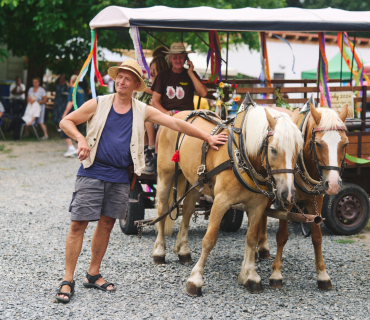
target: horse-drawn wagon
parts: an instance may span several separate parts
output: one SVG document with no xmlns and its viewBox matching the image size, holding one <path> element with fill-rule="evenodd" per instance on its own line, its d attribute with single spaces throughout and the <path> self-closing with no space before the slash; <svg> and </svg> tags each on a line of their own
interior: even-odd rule
<svg viewBox="0 0 370 320">
<path fill-rule="evenodd" d="M 368 28 L 370 12 L 349 12 L 334 9 L 304 10 L 295 8 L 277 9 L 270 10 L 249 8 L 229 10 L 222 10 L 204 7 L 179 9 L 163 7 L 157 7 L 138 9 L 132 9 L 112 6 L 101 11 L 90 23 L 91 29 L 117 29 L 137 27 L 156 39 L 154 32 L 179 32 L 182 39 L 184 31 L 193 33 L 208 45 L 198 33 L 213 30 L 225 31 L 226 49 L 226 78 L 223 82 L 238 84 L 237 94 L 244 94 L 248 92 L 252 94 L 274 94 L 276 87 L 256 88 L 254 84 L 259 84 L 261 80 L 229 80 L 227 74 L 229 42 L 229 32 L 269 31 L 298 31 L 302 32 L 313 31 L 362 31 Z M 322 213 L 327 227 L 337 234 L 353 234 L 363 229 L 369 218 L 369 208 L 368 193 L 370 193 L 369 177 L 370 173 L 370 163 L 356 163 L 348 162 L 343 174 L 344 184 L 336 195 L 331 196 L 325 195 Z M 366 129 L 368 125 L 366 118 L 367 86 L 361 86 L 341 87 L 342 79 L 329 79 L 331 83 L 340 83 L 339 87 L 330 87 L 330 91 L 362 91 L 362 97 L 355 98 L 353 102 L 362 103 L 361 119 L 347 120 L 349 143 L 347 149 L 348 155 L 362 159 L 370 156 L 370 136 Z M 145 209 L 154 208 L 156 192 L 156 175 L 149 176 L 143 175 L 138 178 L 134 189 L 130 195 L 130 204 L 126 218 L 120 221 L 121 230 L 127 234 L 137 233 L 136 220 L 143 220 L 145 216 Z M 285 83 L 294 83 L 305 87 L 284 87 L 280 89 L 280 93 L 303 93 L 306 97 L 308 92 L 320 93 L 318 87 L 308 87 L 307 83 L 317 81 L 311 80 L 270 80 L 271 85 L 281 85 Z M 231 207 L 225 215 L 220 228 L 226 231 L 238 231 L 243 219 L 243 211 Z M 212 203 L 208 197 L 201 197 L 195 209 L 198 214 L 204 212 L 205 218 L 208 218 Z M 307 103 L 307 98 L 287 99 L 286 103 Z M 258 103 L 274 104 L 276 99 L 254 99 Z M 142 189 L 142 185 L 148 185 L 152 191 L 147 192 Z M 209 89 L 215 89 L 215 84 L 208 84 Z M 215 98 L 210 93 L 209 98 Z M 226 97 L 228 92 L 226 87 Z"/>
</svg>

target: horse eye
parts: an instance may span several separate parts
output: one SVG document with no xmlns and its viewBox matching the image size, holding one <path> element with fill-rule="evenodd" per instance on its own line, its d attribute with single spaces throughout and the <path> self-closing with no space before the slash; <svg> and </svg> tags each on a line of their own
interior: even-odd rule
<svg viewBox="0 0 370 320">
<path fill-rule="evenodd" d="M 317 147 L 322 147 L 322 145 L 320 143 L 316 142 L 315 142 Z"/>
<path fill-rule="evenodd" d="M 348 143 L 345 143 L 342 148 L 345 149 L 347 147 Z"/>
<path fill-rule="evenodd" d="M 275 154 L 277 154 L 277 150 L 275 148 L 271 148 L 272 155 L 273 154 L 277 155 Z"/>
</svg>

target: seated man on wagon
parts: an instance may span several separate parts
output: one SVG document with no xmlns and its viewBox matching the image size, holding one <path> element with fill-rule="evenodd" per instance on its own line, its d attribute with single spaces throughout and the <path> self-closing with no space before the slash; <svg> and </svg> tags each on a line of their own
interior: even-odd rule
<svg viewBox="0 0 370 320">
<path fill-rule="evenodd" d="M 194 110 L 194 104 L 193 102 L 195 90 L 199 96 L 204 97 L 207 95 L 207 89 L 198 76 L 194 71 L 194 64 L 186 58 L 188 53 L 195 53 L 195 51 L 187 51 L 183 43 L 179 42 L 174 42 L 171 46 L 169 51 L 164 51 L 168 58 L 170 69 L 160 72 L 156 78 L 151 88 L 153 92 L 152 101 L 153 106 L 163 113 L 171 116 L 177 111 Z M 145 174 L 151 174 L 155 173 L 157 165 L 157 158 L 155 153 L 155 155 L 145 169 Z M 189 67 L 188 70 L 184 68 L 185 61 Z"/>
</svg>

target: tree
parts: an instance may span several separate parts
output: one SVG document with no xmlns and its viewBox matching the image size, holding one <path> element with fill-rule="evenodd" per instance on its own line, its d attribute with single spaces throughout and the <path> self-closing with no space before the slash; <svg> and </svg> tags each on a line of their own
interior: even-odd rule
<svg viewBox="0 0 370 320">
<path fill-rule="evenodd" d="M 181 0 L 105 0 L 98 2 L 94 0 L 75 1 L 71 0 L 0 0 L 0 44 L 6 44 L 8 49 L 15 55 L 28 57 L 28 73 L 27 88 L 31 85 L 32 77 L 42 77 L 47 66 L 57 73 L 71 74 L 75 69 L 79 69 L 90 51 L 90 38 L 89 21 L 101 10 L 110 5 L 123 6 L 136 8 L 163 5 L 175 7 L 191 7 L 204 5 L 220 8 L 262 7 L 266 8 L 281 7 L 285 5 L 285 0 L 265 0 L 260 3 L 256 0 L 235 0 L 231 1 L 221 0 L 190 0 L 186 2 Z M 99 31 L 99 44 L 110 49 L 117 47 L 132 48 L 132 42 L 127 32 Z M 258 40 L 255 34 L 251 33 L 238 34 L 233 32 L 230 37 L 230 43 L 247 43 L 252 48 L 257 48 Z M 184 41 L 192 44 L 203 51 L 207 49 L 200 40 L 192 33 L 185 33 Z M 160 36 L 169 44 L 178 39 L 179 34 L 169 33 Z M 142 33 L 142 44 L 147 43 L 147 35 Z"/>
</svg>

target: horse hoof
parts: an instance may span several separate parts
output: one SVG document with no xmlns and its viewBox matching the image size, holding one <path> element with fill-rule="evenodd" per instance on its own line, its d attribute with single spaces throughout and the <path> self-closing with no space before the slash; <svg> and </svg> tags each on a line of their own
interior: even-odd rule
<svg viewBox="0 0 370 320">
<path fill-rule="evenodd" d="M 158 256 L 153 256 L 153 260 L 154 264 L 160 265 L 161 264 L 165 264 L 165 256 L 162 257 Z"/>
<path fill-rule="evenodd" d="M 250 293 L 255 294 L 263 292 L 263 288 L 261 282 L 257 283 L 257 282 L 251 280 L 247 280 L 246 284 L 244 285 Z"/>
<path fill-rule="evenodd" d="M 180 264 L 192 263 L 191 254 L 188 254 L 184 255 L 178 255 L 179 260 Z"/>
<path fill-rule="evenodd" d="M 330 280 L 324 281 L 319 281 L 318 279 L 317 284 L 318 282 L 318 289 L 323 290 L 331 290 L 333 288 Z"/>
<path fill-rule="evenodd" d="M 283 283 L 281 279 L 280 280 L 270 279 L 269 284 L 270 288 L 282 289 L 283 287 Z"/>
<path fill-rule="evenodd" d="M 271 259 L 271 254 L 270 256 L 269 250 L 262 250 L 260 251 L 259 252 L 259 258 L 262 259 L 266 260 Z"/>
<path fill-rule="evenodd" d="M 190 282 L 187 282 L 186 291 L 186 293 L 190 296 L 195 296 L 199 297 L 202 296 L 201 286 L 200 288 L 196 287 L 194 283 Z"/>
</svg>

